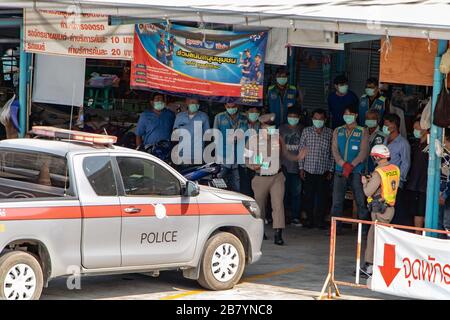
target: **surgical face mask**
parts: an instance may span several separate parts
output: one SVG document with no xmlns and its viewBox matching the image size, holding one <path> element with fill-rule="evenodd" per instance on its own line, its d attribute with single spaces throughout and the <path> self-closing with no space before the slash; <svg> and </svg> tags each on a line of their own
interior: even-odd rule
<svg viewBox="0 0 450 320">
<path fill-rule="evenodd" d="M 345 115 L 344 114 L 343 119 L 345 122 L 345 123 L 349 125 L 355 122 L 356 118 L 356 116 L 354 115 Z"/>
<path fill-rule="evenodd" d="M 365 123 L 368 128 L 375 128 L 377 125 L 377 120 L 372 120 L 369 119 L 365 120 Z"/>
<path fill-rule="evenodd" d="M 383 133 L 387 134 L 385 135 L 390 135 L 390 131 L 388 126 L 384 125 L 383 128 Z"/>
<path fill-rule="evenodd" d="M 317 119 L 313 119 L 312 122 L 313 122 L 313 126 L 318 129 L 322 128 L 324 125 L 324 120 Z"/>
<path fill-rule="evenodd" d="M 415 138 L 418 139 L 421 137 L 421 130 L 415 129 L 414 129 L 413 133 Z"/>
<path fill-rule="evenodd" d="M 260 114 L 258 113 L 248 113 L 248 119 L 252 122 L 256 122 L 258 119 Z"/>
<path fill-rule="evenodd" d="M 299 118 L 293 117 L 288 117 L 288 120 L 287 118 L 289 125 L 294 126 L 296 126 L 299 122 Z"/>
<path fill-rule="evenodd" d="M 366 94 L 370 97 L 374 96 L 375 92 L 375 89 L 373 88 L 366 88 L 365 91 Z"/>
<path fill-rule="evenodd" d="M 346 94 L 348 91 L 348 85 L 338 85 L 338 89 L 339 93 L 344 94 Z"/>
<path fill-rule="evenodd" d="M 154 108 L 159 111 L 165 108 L 165 105 L 163 101 L 155 101 L 154 104 Z"/>
<path fill-rule="evenodd" d="M 282 86 L 286 85 L 287 81 L 288 81 L 287 77 L 277 77 L 276 80 L 278 84 Z"/>
<path fill-rule="evenodd" d="M 227 114 L 234 115 L 238 110 L 238 108 L 234 107 L 232 108 L 226 108 L 226 111 L 229 113 Z"/>
<path fill-rule="evenodd" d="M 268 135 L 274 135 L 276 131 L 276 126 L 272 125 L 274 126 L 270 126 L 266 128 L 267 130 Z"/>
<path fill-rule="evenodd" d="M 191 113 L 196 113 L 199 109 L 199 105 L 197 104 L 190 104 L 189 103 L 188 108 Z"/>
</svg>

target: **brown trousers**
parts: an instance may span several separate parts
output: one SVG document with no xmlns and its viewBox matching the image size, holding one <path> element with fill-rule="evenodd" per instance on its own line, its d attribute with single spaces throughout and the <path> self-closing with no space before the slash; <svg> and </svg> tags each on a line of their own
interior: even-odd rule
<svg viewBox="0 0 450 320">
<path fill-rule="evenodd" d="M 374 225 L 371 225 L 367 237 L 367 241 L 365 255 L 365 262 L 373 264 L 374 246 Z M 383 223 L 390 223 L 394 216 L 395 211 L 394 207 L 388 207 L 384 213 L 374 212 L 371 213 L 372 221 L 376 220 Z"/>
<path fill-rule="evenodd" d="M 252 187 L 254 194 L 255 199 L 257 203 L 260 208 L 262 217 L 267 217 L 265 212 L 267 199 L 270 193 L 272 207 L 273 229 L 281 229 L 285 228 L 285 220 L 284 203 L 283 203 L 285 191 L 285 177 L 282 172 L 272 176 L 255 176 L 252 181 Z"/>
</svg>

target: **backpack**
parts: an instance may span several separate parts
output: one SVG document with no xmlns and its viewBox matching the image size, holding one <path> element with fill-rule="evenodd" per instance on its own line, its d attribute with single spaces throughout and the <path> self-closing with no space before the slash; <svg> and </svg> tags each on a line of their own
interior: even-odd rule
<svg viewBox="0 0 450 320">
<path fill-rule="evenodd" d="M 441 91 L 438 98 L 434 112 L 433 124 L 440 127 L 444 128 L 446 127 L 450 127 L 450 94 L 447 89 L 446 84 L 447 86 L 447 81 L 444 79 Z"/>
</svg>

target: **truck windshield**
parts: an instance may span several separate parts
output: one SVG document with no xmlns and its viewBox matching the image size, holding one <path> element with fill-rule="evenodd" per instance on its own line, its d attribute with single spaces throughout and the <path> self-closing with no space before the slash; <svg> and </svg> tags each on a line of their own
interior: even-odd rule
<svg viewBox="0 0 450 320">
<path fill-rule="evenodd" d="M 43 153 L 18 150 L 0 149 L 0 199 L 19 198 L 36 198 L 63 197 L 69 195 L 69 183 L 66 158 L 54 155 Z"/>
</svg>

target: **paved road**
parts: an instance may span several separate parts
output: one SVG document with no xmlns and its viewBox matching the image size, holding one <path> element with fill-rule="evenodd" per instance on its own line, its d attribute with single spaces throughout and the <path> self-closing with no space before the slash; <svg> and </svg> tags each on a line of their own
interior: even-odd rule
<svg viewBox="0 0 450 320">
<path fill-rule="evenodd" d="M 271 240 L 264 241 L 263 248 L 263 257 L 258 263 L 248 266 L 241 282 L 232 290 L 217 292 L 205 291 L 194 281 L 183 278 L 181 272 L 171 271 L 162 272 L 158 279 L 146 274 L 135 274 L 82 277 L 80 290 L 69 290 L 66 285 L 67 279 L 63 278 L 52 281 L 48 288 L 44 289 L 42 299 L 165 299 L 169 300 L 178 299 L 234 299 L 238 300 L 265 299 L 317 299 L 327 274 L 328 262 L 329 238 L 325 236 L 324 231 L 307 229 L 288 226 L 285 235 L 286 246 L 281 247 L 275 246 Z M 336 279 L 346 281 L 354 280 L 353 272 L 355 267 L 356 234 L 349 229 L 346 235 L 338 237 L 337 244 L 336 267 Z M 346 287 L 340 287 L 344 299 L 396 299 L 394 297 L 378 294 L 366 289 L 358 289 Z M 266 233 L 271 235 L 269 228 Z"/>
</svg>

